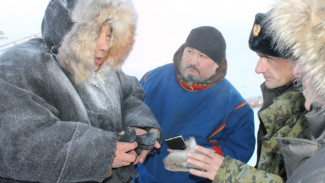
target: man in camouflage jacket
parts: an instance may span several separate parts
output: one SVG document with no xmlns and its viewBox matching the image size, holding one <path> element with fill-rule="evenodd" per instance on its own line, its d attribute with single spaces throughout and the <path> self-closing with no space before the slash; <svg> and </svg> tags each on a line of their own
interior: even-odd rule
<svg viewBox="0 0 325 183">
<path fill-rule="evenodd" d="M 296 86 L 292 83 L 293 77 L 292 71 L 296 63 L 287 59 L 291 56 L 287 53 L 281 53 L 272 47 L 271 42 L 271 37 L 265 37 L 265 28 L 260 22 L 267 16 L 259 12 L 255 18 L 255 22 L 249 40 L 249 45 L 251 49 L 257 53 L 260 58 L 256 66 L 255 72 L 259 74 L 262 73 L 266 81 L 261 86 L 264 103 L 258 114 L 260 121 L 260 126 L 258 134 L 257 165 L 253 167 L 230 157 L 222 157 L 213 153 L 199 146 L 196 149 L 209 157 L 204 159 L 202 155 L 191 153 L 188 154 L 188 162 L 206 170 L 206 172 L 195 170 L 189 170 L 192 174 L 209 178 L 215 182 L 283 182 L 287 179 L 287 175 L 282 154 L 279 148 L 278 138 L 285 137 L 292 137 L 310 139 L 310 131 L 305 116 L 306 111 L 304 107 L 304 98 L 301 92 L 301 86 Z"/>
<path fill-rule="evenodd" d="M 281 40 L 281 44 L 277 44 L 277 49 L 282 50 L 290 49 L 297 61 L 294 71 L 295 78 L 303 84 L 303 93 L 305 97 L 305 108 L 309 111 L 306 115 L 312 134 L 312 138 L 308 140 L 295 138 L 282 138 L 283 143 L 279 145 L 284 158 L 288 178 L 287 183 L 296 183 L 325 182 L 325 168 L 324 164 L 325 160 L 325 82 L 325 50 L 325 0 L 283 0 L 277 2 L 266 20 L 270 33 L 274 36 L 276 40 Z"/>
</svg>

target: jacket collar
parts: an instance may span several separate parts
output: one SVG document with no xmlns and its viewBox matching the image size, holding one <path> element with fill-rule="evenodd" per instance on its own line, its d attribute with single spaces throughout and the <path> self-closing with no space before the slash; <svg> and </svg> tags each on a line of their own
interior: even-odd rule
<svg viewBox="0 0 325 183">
<path fill-rule="evenodd" d="M 178 82 L 179 80 L 180 85 L 185 89 L 189 91 L 193 91 L 194 92 L 198 90 L 205 89 L 209 88 L 215 85 L 217 83 L 212 83 L 208 81 L 200 83 L 192 83 L 188 81 L 179 74 L 176 75 Z"/>
<path fill-rule="evenodd" d="M 266 129 L 266 136 L 264 137 L 268 138 L 272 137 L 279 129 L 286 125 L 292 125 L 289 123 L 294 123 L 295 121 L 288 119 L 293 115 L 291 114 L 303 113 L 305 110 L 303 103 L 304 105 L 304 99 L 301 93 L 300 92 L 300 87 L 302 86 L 294 86 L 280 96 L 276 96 L 272 99 L 272 103 L 266 108 L 262 110 L 260 110 L 258 114 Z M 283 104 L 283 101 L 286 101 L 286 105 Z M 275 111 L 277 112 L 275 115 Z"/>
<path fill-rule="evenodd" d="M 320 106 L 319 104 L 315 103 L 313 103 L 313 105 L 312 110 L 308 113 L 305 116 L 308 121 L 313 137 L 314 140 L 322 145 L 325 144 L 325 106 Z"/>
<path fill-rule="evenodd" d="M 313 110 L 308 113 L 305 116 L 308 121 L 311 131 L 313 136 L 311 140 L 295 138 L 277 138 L 278 144 L 282 154 L 284 158 L 287 175 L 288 177 L 303 163 L 312 156 L 324 146 L 325 138 L 325 112 L 324 114 L 325 107 L 317 104 L 313 104 Z"/>
</svg>

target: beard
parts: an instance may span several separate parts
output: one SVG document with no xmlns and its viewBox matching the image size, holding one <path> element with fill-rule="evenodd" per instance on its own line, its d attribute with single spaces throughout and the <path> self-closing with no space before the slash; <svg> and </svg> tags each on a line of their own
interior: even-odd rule
<svg viewBox="0 0 325 183">
<path fill-rule="evenodd" d="M 180 74 L 188 81 L 194 83 L 199 83 L 209 80 L 210 78 L 213 74 L 212 74 L 208 77 L 202 77 L 200 73 L 200 70 L 195 66 L 191 64 L 185 66 L 181 66 L 180 70 Z M 198 73 L 198 75 L 193 75 L 188 73 L 187 70 L 188 68 L 192 68 L 196 70 Z"/>
</svg>

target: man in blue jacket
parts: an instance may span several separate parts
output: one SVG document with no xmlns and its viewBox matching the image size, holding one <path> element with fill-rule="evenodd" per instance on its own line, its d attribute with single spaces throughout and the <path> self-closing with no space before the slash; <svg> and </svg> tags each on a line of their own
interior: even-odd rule
<svg viewBox="0 0 325 183">
<path fill-rule="evenodd" d="M 190 137 L 194 137 L 199 145 L 211 148 L 217 153 L 225 156 L 227 155 L 245 162 L 249 160 L 254 150 L 255 143 L 254 132 L 254 121 L 253 112 L 251 108 L 239 93 L 225 77 L 227 69 L 226 48 L 226 43 L 221 33 L 213 27 L 207 26 L 203 26 L 193 29 L 190 33 L 186 41 L 176 52 L 172 63 L 159 67 L 149 72 L 142 78 L 141 83 L 145 91 L 144 101 L 151 109 L 161 126 L 164 139 L 180 133 L 186 140 Z M 163 142 L 160 150 L 137 167 L 139 175 L 133 182 L 208 182 L 208 180 L 191 175 L 187 172 L 173 172 L 166 170 L 163 163 L 163 159 L 169 154 L 167 144 Z"/>
</svg>

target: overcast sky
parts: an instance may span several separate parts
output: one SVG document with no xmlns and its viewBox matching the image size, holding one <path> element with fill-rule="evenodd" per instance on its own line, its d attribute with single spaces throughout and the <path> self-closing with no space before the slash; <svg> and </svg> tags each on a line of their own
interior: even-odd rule
<svg viewBox="0 0 325 183">
<path fill-rule="evenodd" d="M 192 28 L 204 25 L 210 25 L 215 27 L 221 31 L 226 39 L 228 46 L 230 52 L 226 51 L 228 56 L 231 51 L 231 47 L 235 44 L 241 44 L 247 48 L 247 41 L 250 30 L 253 24 L 255 14 L 258 12 L 265 12 L 269 10 L 273 0 L 191 0 L 135 0 L 135 6 L 139 14 L 138 25 L 138 31 L 136 43 L 134 49 L 129 58 L 130 62 L 138 62 L 134 56 L 138 57 L 138 53 L 143 59 L 148 60 L 147 64 L 155 65 L 157 63 L 170 62 L 173 54 L 176 50 L 185 40 L 188 34 Z"/>
</svg>

